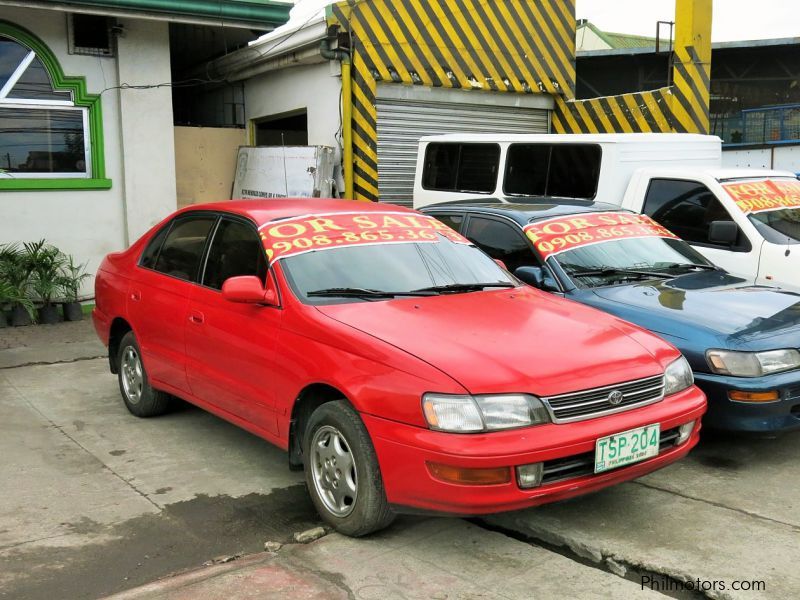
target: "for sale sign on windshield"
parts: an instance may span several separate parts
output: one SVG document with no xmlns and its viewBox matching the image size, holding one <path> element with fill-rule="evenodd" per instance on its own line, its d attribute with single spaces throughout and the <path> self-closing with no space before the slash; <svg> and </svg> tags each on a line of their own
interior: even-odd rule
<svg viewBox="0 0 800 600">
<path fill-rule="evenodd" d="M 360 213 L 355 212 L 307 215 L 267 223 L 260 228 L 260 235 L 271 263 L 286 257 L 314 251 L 346 247 L 380 244 L 411 243 L 436 243 L 443 238 L 457 243 L 470 244 L 468 240 L 443 223 L 430 216 L 397 212 L 382 212 Z"/>
<path fill-rule="evenodd" d="M 737 183 L 728 183 L 721 185 L 742 211 L 747 214 L 791 208 L 800 208 L 800 180 L 788 179 L 767 179 Z"/>
<path fill-rule="evenodd" d="M 524 229 L 527 236 L 544 258 L 584 246 L 624 239 L 655 237 L 673 239 L 680 239 L 648 216 L 630 213 L 605 212 L 603 213 L 590 213 L 551 218 L 527 225 Z"/>
</svg>

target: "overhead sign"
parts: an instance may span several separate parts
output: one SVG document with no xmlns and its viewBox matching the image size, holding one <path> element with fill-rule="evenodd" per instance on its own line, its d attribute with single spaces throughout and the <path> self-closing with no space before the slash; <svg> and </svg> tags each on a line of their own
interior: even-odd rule
<svg viewBox="0 0 800 600">
<path fill-rule="evenodd" d="M 435 243 L 441 240 L 439 236 L 457 243 L 470 244 L 468 240 L 440 221 L 430 216 L 397 212 L 353 212 L 306 215 L 267 223 L 260 228 L 260 235 L 267 253 L 270 263 L 287 257 L 314 251 L 365 245 L 407 243 Z"/>
<path fill-rule="evenodd" d="M 673 239 L 680 238 L 646 215 L 616 212 L 604 212 L 556 217 L 529 224 L 523 228 L 526 234 L 544 259 L 566 251 L 590 245 L 623 239 L 654 237 Z"/>
<path fill-rule="evenodd" d="M 786 179 L 765 179 L 740 183 L 726 183 L 721 185 L 742 211 L 747 214 L 778 210 L 789 208 L 800 208 L 800 180 Z"/>
</svg>

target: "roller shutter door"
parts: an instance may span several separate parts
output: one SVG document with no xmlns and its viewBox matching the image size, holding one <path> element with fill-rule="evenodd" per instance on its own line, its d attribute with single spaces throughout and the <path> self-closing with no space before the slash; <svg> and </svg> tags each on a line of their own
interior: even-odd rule
<svg viewBox="0 0 800 600">
<path fill-rule="evenodd" d="M 549 133 L 549 110 L 536 108 L 496 106 L 397 99 L 382 99 L 377 99 L 377 144 L 379 188 L 380 201 L 411 206 L 418 141 L 422 136 L 455 133 Z"/>
</svg>

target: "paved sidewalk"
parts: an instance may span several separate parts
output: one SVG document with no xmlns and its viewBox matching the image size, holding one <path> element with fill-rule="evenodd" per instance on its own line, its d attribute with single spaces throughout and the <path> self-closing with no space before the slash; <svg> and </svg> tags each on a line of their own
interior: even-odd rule
<svg viewBox="0 0 800 600">
<path fill-rule="evenodd" d="M 262 553 L 234 562 L 198 570 L 168 578 L 110 597 L 114 600 L 186 600 L 200 598 L 206 600 L 249 599 L 323 599 L 404 600 L 509 599 L 530 600 L 560 598 L 633 598 L 645 600 L 664 596 L 607 572 L 581 564 L 542 548 L 517 541 L 458 519 L 413 520 L 371 537 L 355 540 L 334 533 L 308 545 L 290 544 L 273 553 Z"/>
<path fill-rule="evenodd" d="M 64 322 L 53 325 L 35 325 L 23 327 L 9 327 L 0 329 L 0 369 L 37 364 L 51 364 L 106 356 L 106 350 L 97 337 L 90 318 L 87 314 L 81 322 Z"/>
</svg>

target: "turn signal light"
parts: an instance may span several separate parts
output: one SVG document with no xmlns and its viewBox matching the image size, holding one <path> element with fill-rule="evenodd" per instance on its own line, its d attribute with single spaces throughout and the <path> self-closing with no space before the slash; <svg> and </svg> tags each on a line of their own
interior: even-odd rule
<svg viewBox="0 0 800 600">
<path fill-rule="evenodd" d="M 765 402 L 772 402 L 780 400 L 780 395 L 777 389 L 765 392 L 728 391 L 728 395 L 731 400 L 739 402 L 748 402 L 752 403 Z"/>
<path fill-rule="evenodd" d="M 464 485 L 489 485 L 506 484 L 510 482 L 511 478 L 511 471 L 509 467 L 489 468 L 482 468 L 478 469 L 458 467 L 437 463 L 427 462 L 426 465 L 431 475 L 435 478 L 445 482 Z"/>
</svg>

